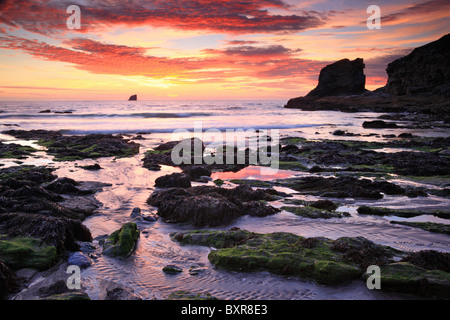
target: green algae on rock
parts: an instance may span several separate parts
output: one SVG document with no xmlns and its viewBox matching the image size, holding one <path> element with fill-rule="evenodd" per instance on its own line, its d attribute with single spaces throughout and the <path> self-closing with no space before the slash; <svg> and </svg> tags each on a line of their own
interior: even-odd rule
<svg viewBox="0 0 450 320">
<path fill-rule="evenodd" d="M 447 220 L 450 216 L 449 212 L 437 211 L 422 211 L 414 210 L 392 209 L 382 207 L 378 207 L 360 206 L 357 210 L 358 214 L 369 215 L 387 216 L 391 215 L 400 217 L 409 218 L 424 215 L 431 215 L 439 217 Z"/>
<path fill-rule="evenodd" d="M 291 233 L 279 232 L 267 234 L 259 234 L 235 228 L 225 231 L 200 230 L 185 232 L 179 232 L 171 234 L 172 239 L 183 244 L 208 246 L 213 248 L 208 257 L 211 263 L 218 267 L 231 270 L 247 272 L 254 271 L 267 271 L 277 274 L 295 276 L 304 280 L 311 280 L 321 284 L 332 285 L 339 284 L 358 279 L 366 279 L 370 275 L 365 273 L 368 266 L 376 265 L 381 267 L 381 285 L 383 290 L 410 293 L 421 296 L 444 298 L 450 297 L 450 255 L 430 250 L 426 250 L 410 254 L 390 247 L 377 244 L 363 237 L 342 237 L 335 240 L 324 238 L 305 238 Z"/>
<path fill-rule="evenodd" d="M 258 235 L 258 234 L 237 228 L 232 228 L 226 232 L 222 231 L 198 230 L 187 232 L 177 232 L 170 234 L 172 240 L 185 244 L 199 245 L 212 247 L 219 248 L 223 248 L 232 247 L 244 242 L 249 239 L 253 237 Z"/>
<path fill-rule="evenodd" d="M 57 250 L 54 246 L 42 244 L 39 239 L 28 237 L 16 237 L 9 239 L 4 239 L 0 240 L 0 256 L 2 261 L 7 265 L 13 269 L 31 268 L 39 270 L 45 270 L 56 264 L 58 260 Z"/>
<path fill-rule="evenodd" d="M 105 241 L 103 245 L 103 254 L 110 256 L 117 256 L 125 258 L 130 255 L 135 248 L 137 241 L 139 237 L 140 233 L 139 229 L 137 227 L 136 223 L 128 222 L 123 225 L 120 229 L 113 232 Z"/>
<path fill-rule="evenodd" d="M 232 270 L 249 271 L 266 270 L 278 274 L 297 276 L 307 280 L 311 280 L 324 284 L 336 284 L 360 278 L 363 272 L 358 263 L 346 261 L 345 253 L 334 248 L 335 241 L 324 238 L 306 238 L 293 234 L 282 232 L 267 234 L 259 234 L 237 229 L 232 229 L 228 231 L 193 231 L 182 233 L 175 233 L 171 235 L 173 239 L 184 244 L 195 244 L 218 248 L 209 253 L 208 258 L 214 265 Z M 383 252 L 388 262 L 391 258 L 391 253 Z"/>
<path fill-rule="evenodd" d="M 346 212 L 327 211 L 327 210 L 315 208 L 311 206 L 306 206 L 302 207 L 296 206 L 284 206 L 280 209 L 296 214 L 295 215 L 301 216 L 306 218 L 317 219 L 321 219 L 340 218 L 348 216 L 350 216 L 350 214 Z"/>
<path fill-rule="evenodd" d="M 0 159 L 24 159 L 31 155 L 33 153 L 37 151 L 39 151 L 34 148 L 29 146 L 24 146 L 14 143 L 4 143 L 0 141 Z"/>
<path fill-rule="evenodd" d="M 183 270 L 179 267 L 175 265 L 170 264 L 163 267 L 162 271 L 169 274 L 177 274 L 183 272 Z"/>
<path fill-rule="evenodd" d="M 439 270 L 428 270 L 406 262 L 398 262 L 396 263 L 388 264 L 381 267 L 381 285 L 383 290 L 398 292 L 411 293 L 421 296 L 440 298 L 450 298 L 450 273 Z"/>
<path fill-rule="evenodd" d="M 71 136 L 64 136 L 61 132 L 41 130 L 10 130 L 2 132 L 8 134 L 20 139 L 31 140 L 38 140 L 38 144 L 47 148 L 47 153 L 53 155 L 56 161 L 72 161 L 90 158 L 108 157 L 112 156 L 121 157 L 128 157 L 139 153 L 139 144 L 125 139 L 121 135 L 103 134 L 90 134 L 82 136 L 75 135 Z"/>
<path fill-rule="evenodd" d="M 183 290 L 179 290 L 181 291 L 176 291 L 170 294 L 167 298 L 167 300 L 216 300 L 218 299 L 212 296 L 208 293 L 203 294 L 199 293 L 198 294 Z"/>
<path fill-rule="evenodd" d="M 398 224 L 407 226 L 415 228 L 419 228 L 430 232 L 446 234 L 450 235 L 450 225 L 440 223 L 424 222 L 416 222 L 396 221 L 391 221 L 392 224 Z"/>
</svg>

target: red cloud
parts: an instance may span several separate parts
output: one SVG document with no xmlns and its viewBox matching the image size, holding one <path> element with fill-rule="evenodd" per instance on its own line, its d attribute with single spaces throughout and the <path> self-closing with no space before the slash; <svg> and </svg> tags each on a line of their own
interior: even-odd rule
<svg viewBox="0 0 450 320">
<path fill-rule="evenodd" d="M 224 80 L 234 77 L 256 77 L 260 79 L 280 79 L 295 76 L 316 78 L 319 70 L 327 63 L 295 58 L 295 53 L 301 50 L 292 50 L 278 45 L 262 47 L 244 46 L 227 48 L 222 50 L 212 49 L 206 50 L 210 55 L 205 58 L 194 59 L 157 57 L 146 54 L 146 48 L 101 43 L 90 39 L 79 38 L 65 41 L 63 47 L 59 47 L 35 40 L 31 40 L 12 36 L 0 36 L 0 48 L 20 50 L 29 54 L 38 59 L 70 63 L 79 69 L 98 74 L 108 74 L 130 76 L 140 75 L 155 78 L 169 77 L 201 81 L 206 78 L 220 79 Z M 222 72 L 210 71 L 217 68 L 222 69 Z"/>
<path fill-rule="evenodd" d="M 233 33 L 254 33 L 295 32 L 324 25 L 323 17 L 314 13 L 302 12 L 302 15 L 271 15 L 266 8 L 273 8 L 287 10 L 288 6 L 281 0 L 189 0 L 182 1 L 176 0 L 162 0 L 146 1 L 142 0 L 128 1 L 113 1 L 91 0 L 87 6 L 80 6 L 82 15 L 81 21 L 82 25 L 81 32 L 94 31 L 108 25 L 125 25 L 130 26 L 149 25 L 159 27 L 170 27 L 178 29 Z M 33 1 L 15 0 L 5 0 L 0 5 L 0 10 L 3 14 L 0 18 L 0 23 L 15 27 L 20 27 L 29 31 L 49 35 L 66 32 L 66 21 L 69 16 L 66 12 L 67 7 L 75 3 L 66 0 L 60 1 L 38 0 Z"/>
<path fill-rule="evenodd" d="M 172 59 L 147 56 L 144 53 L 146 48 L 137 48 L 118 45 L 105 44 L 88 39 L 77 39 L 65 41 L 65 45 L 71 45 L 72 49 L 54 46 L 40 41 L 9 36 L 7 37 L 0 37 L 0 48 L 13 49 L 21 50 L 37 58 L 45 60 L 70 63 L 74 64 L 76 68 L 93 73 L 102 74 L 129 75 L 145 75 L 158 78 L 179 74 L 188 70 L 193 69 L 188 59 Z"/>
</svg>

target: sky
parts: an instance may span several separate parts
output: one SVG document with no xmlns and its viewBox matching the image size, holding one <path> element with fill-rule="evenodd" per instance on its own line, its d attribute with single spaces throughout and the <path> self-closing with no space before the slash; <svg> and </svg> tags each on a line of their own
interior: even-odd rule
<svg viewBox="0 0 450 320">
<path fill-rule="evenodd" d="M 385 70 L 388 63 L 411 52 L 414 48 L 438 39 L 450 31 L 450 0 L 407 1 L 393 0 L 374 1 L 358 0 L 310 0 L 306 1 L 286 0 L 83 0 L 58 1 L 52 0 L 8 0 L 0 2 L 0 100 L 123 100 L 136 93 L 139 100 L 160 100 L 287 99 L 305 95 L 316 86 L 321 68 L 340 59 L 363 58 L 365 63 L 366 88 L 372 90 L 385 85 L 387 78 Z M 371 5 L 377 5 L 381 9 L 380 29 L 367 28 L 367 19 L 373 14 L 366 9 Z M 66 10 L 71 4 L 80 7 L 80 29 L 69 29 L 67 22 L 74 12 Z"/>
</svg>

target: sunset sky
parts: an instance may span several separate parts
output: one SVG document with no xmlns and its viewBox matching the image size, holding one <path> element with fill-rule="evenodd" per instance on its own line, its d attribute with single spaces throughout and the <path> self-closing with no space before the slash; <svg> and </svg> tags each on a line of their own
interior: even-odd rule
<svg viewBox="0 0 450 320">
<path fill-rule="evenodd" d="M 370 90 L 383 86 L 386 81 L 385 69 L 388 63 L 410 52 L 413 48 L 435 40 L 450 32 L 450 0 L 412 1 L 388 0 L 378 1 L 346 0 L 336 1 L 314 0 L 307 1 L 285 0 L 128 0 L 120 1 L 108 0 L 34 1 L 8 0 L 0 2 L 0 100 L 123 100 L 136 93 L 141 100 L 186 99 L 287 99 L 303 95 L 316 86 L 320 69 L 326 65 L 343 58 L 363 58 L 366 65 L 366 87 Z M 366 25 L 368 5 L 377 4 L 381 9 L 381 29 L 369 30 Z M 70 15 L 65 11 L 69 5 L 78 5 L 81 9 L 81 30 L 68 30 L 66 23 Z"/>
</svg>

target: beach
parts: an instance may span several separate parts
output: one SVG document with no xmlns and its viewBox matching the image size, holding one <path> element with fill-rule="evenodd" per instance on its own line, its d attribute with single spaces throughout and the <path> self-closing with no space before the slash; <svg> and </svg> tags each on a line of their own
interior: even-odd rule
<svg viewBox="0 0 450 320">
<path fill-rule="evenodd" d="M 2 103 L 2 143 L 33 147 L 20 156 L 5 155 L 0 161 L 2 171 L 30 166 L 49 168 L 58 179 L 65 177 L 82 183 L 76 188 L 94 190 L 92 195 L 78 194 L 75 206 L 66 200 L 60 204 L 92 210 L 80 221 L 91 233 L 91 241 L 75 241 L 82 246 L 77 250 L 62 250 L 50 270 L 63 266 L 74 251 L 81 251 L 91 262 L 81 273 L 81 289 L 91 300 L 104 299 L 109 286 L 123 286 L 129 298 L 156 300 L 166 299 L 179 290 L 229 300 L 368 299 L 415 299 L 421 296 L 414 292 L 400 292 L 393 290 L 369 290 L 360 275 L 329 284 L 293 273 L 261 268 L 241 271 L 218 266 L 207 259 L 211 252 L 220 249 L 212 245 L 181 244 L 173 238 L 174 234 L 198 230 L 224 232 L 237 228 L 258 234 L 288 233 L 306 238 L 326 238 L 334 241 L 343 237 L 363 237 L 371 242 L 408 253 L 430 250 L 450 254 L 448 229 L 449 223 L 448 174 L 442 164 L 448 161 L 448 126 L 441 122 L 432 123 L 434 129 L 418 127 L 413 121 L 396 121 L 396 128 L 364 128 L 363 123 L 377 120 L 384 114 L 369 112 L 346 113 L 334 111 L 304 111 L 283 108 L 283 101 L 187 101 L 166 103 L 161 101 L 118 102 L 79 102 L 44 102 Z M 158 187 L 154 183 L 160 177 L 185 172 L 186 168 L 170 164 L 154 151 L 172 140 L 173 129 L 193 130 L 196 122 L 201 122 L 204 132 L 213 127 L 225 133 L 226 129 L 254 130 L 262 134 L 279 133 L 279 170 L 273 175 L 262 175 L 261 166 L 248 163 L 239 168 L 215 167 L 206 176 L 190 178 L 190 188 L 207 187 L 233 190 L 244 184 L 254 190 L 273 190 L 274 197 L 254 198 L 277 210 L 262 216 L 241 213 L 218 225 L 190 220 L 182 222 L 166 217 L 158 207 L 148 203 L 153 194 L 166 190 L 168 186 Z M 125 259 L 103 254 L 105 238 L 130 221 L 135 222 L 140 232 L 136 245 Z M 108 148 L 101 149 L 106 154 L 78 153 L 69 156 L 63 146 L 55 147 L 57 141 L 70 143 L 52 132 L 71 137 L 90 137 L 89 146 L 101 144 L 102 135 L 112 135 L 114 143 L 123 143 L 120 154 L 110 155 Z M 9 295 L 9 299 L 36 299 L 36 289 L 26 287 L 47 273 L 49 269 L 29 274 L 21 289 Z M 434 157 L 441 161 L 440 171 L 426 170 L 415 173 L 403 169 L 401 155 L 406 155 L 412 166 L 420 165 L 419 160 Z M 320 216 L 303 215 L 295 208 L 311 208 L 310 204 L 325 199 L 336 203 L 336 209 L 319 212 Z M 397 223 L 431 223 L 443 227 L 441 232 L 420 229 L 416 226 Z M 218 145 L 201 135 L 205 154 L 217 151 Z M 365 214 L 360 207 L 381 207 L 392 211 L 383 214 L 375 213 Z M 323 190 L 317 187 L 327 185 L 328 179 L 336 179 L 336 185 Z M 180 269 L 174 273 L 162 271 L 168 264 Z M 134 208 L 140 208 L 141 218 L 129 217 Z M 305 179 L 324 179 L 312 188 Z M 65 198 L 75 198 L 73 194 L 56 189 Z M 354 187 L 346 189 L 343 178 L 350 179 Z M 50 130 L 37 136 L 33 130 Z M 142 219 L 145 215 L 155 217 L 154 221 Z M 400 254 L 390 258 L 399 260 L 405 258 Z M 366 181 L 356 193 L 360 181 Z M 52 289 L 42 295 L 52 296 Z M 227 200 L 239 201 L 234 195 Z M 251 117 L 256 111 L 260 117 Z M 129 146 L 131 151 L 121 152 Z M 205 197 L 194 194 L 192 198 Z"/>
</svg>

